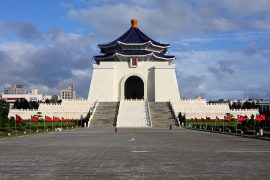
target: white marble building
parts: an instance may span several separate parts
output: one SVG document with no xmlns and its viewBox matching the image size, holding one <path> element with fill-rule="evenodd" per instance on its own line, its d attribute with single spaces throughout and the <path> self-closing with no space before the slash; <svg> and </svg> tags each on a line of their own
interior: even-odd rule
<svg viewBox="0 0 270 180">
<path fill-rule="evenodd" d="M 192 99 L 188 100 L 180 98 L 180 93 L 176 78 L 174 61 L 175 57 L 167 54 L 170 44 L 162 44 L 153 40 L 140 31 L 137 25 L 137 20 L 132 20 L 132 25 L 130 29 L 119 38 L 107 44 L 98 44 L 102 54 L 94 57 L 96 64 L 93 65 L 93 72 L 89 90 L 88 100 L 81 100 L 63 101 L 62 104 L 42 104 L 37 111 L 31 111 L 11 110 L 9 116 L 19 115 L 23 118 L 27 118 L 39 111 L 48 116 L 54 116 L 68 118 L 80 118 L 81 115 L 86 116 L 87 112 L 92 108 L 93 112 L 90 121 L 94 124 L 94 120 L 99 121 L 95 117 L 95 112 L 101 102 L 119 102 L 119 109 L 117 105 L 116 126 L 123 127 L 152 127 L 152 121 L 155 117 L 151 117 L 151 108 L 148 102 L 166 102 L 170 104 L 172 113 L 176 115 L 180 112 L 186 115 L 187 119 L 206 117 L 216 118 L 216 116 L 222 119 L 226 113 L 230 113 L 235 116 L 240 115 L 245 115 L 249 116 L 258 114 L 258 109 L 248 110 L 230 110 L 228 104 L 207 104 L 206 100 L 198 99 Z M 136 118 L 134 118 L 135 115 L 139 122 L 134 122 Z"/>
</svg>

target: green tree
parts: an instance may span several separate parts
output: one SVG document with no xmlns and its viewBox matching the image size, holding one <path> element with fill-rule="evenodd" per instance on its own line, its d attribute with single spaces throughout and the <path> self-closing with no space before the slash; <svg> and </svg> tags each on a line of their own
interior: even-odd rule
<svg viewBox="0 0 270 180">
<path fill-rule="evenodd" d="M 39 105 L 39 103 L 35 101 L 30 101 L 29 103 L 30 109 L 38 109 Z"/>
<path fill-rule="evenodd" d="M 250 119 L 248 121 L 248 125 L 251 127 L 253 127 L 255 122 L 255 118 L 254 114 L 252 114 Z"/>
<path fill-rule="evenodd" d="M 17 99 L 14 103 L 14 109 L 31 109 L 30 106 L 29 102 L 24 98 L 20 98 L 22 99 Z"/>
<path fill-rule="evenodd" d="M 0 127 L 3 127 L 8 126 L 9 118 L 8 119 L 9 109 L 9 103 L 5 102 L 7 101 L 1 100 L 0 101 Z"/>
<path fill-rule="evenodd" d="M 52 103 L 51 100 L 47 99 L 45 101 L 46 104 Z"/>
</svg>

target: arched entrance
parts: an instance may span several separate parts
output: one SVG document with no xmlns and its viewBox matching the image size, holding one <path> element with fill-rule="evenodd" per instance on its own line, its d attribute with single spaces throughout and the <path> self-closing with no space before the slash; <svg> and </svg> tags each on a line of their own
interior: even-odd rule
<svg viewBox="0 0 270 180">
<path fill-rule="evenodd" d="M 124 93 L 125 99 L 143 99 L 144 97 L 144 83 L 142 79 L 140 77 L 136 76 L 131 76 L 125 81 L 124 88 Z"/>
</svg>

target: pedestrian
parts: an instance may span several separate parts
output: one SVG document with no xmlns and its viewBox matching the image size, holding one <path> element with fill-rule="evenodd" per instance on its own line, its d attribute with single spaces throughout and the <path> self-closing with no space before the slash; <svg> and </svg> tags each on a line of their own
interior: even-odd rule
<svg viewBox="0 0 270 180">
<path fill-rule="evenodd" d="M 115 127 L 115 133 L 117 133 L 118 129 L 117 131 L 117 127 Z"/>
<path fill-rule="evenodd" d="M 170 130 L 172 130 L 172 125 L 170 123 Z"/>
</svg>

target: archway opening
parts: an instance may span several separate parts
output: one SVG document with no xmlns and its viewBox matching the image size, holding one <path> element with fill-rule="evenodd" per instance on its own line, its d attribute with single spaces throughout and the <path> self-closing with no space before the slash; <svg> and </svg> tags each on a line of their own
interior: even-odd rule
<svg viewBox="0 0 270 180">
<path fill-rule="evenodd" d="M 143 81 L 140 77 L 136 76 L 132 76 L 128 78 L 125 82 L 125 99 L 143 99 L 144 97 L 144 85 Z"/>
</svg>

